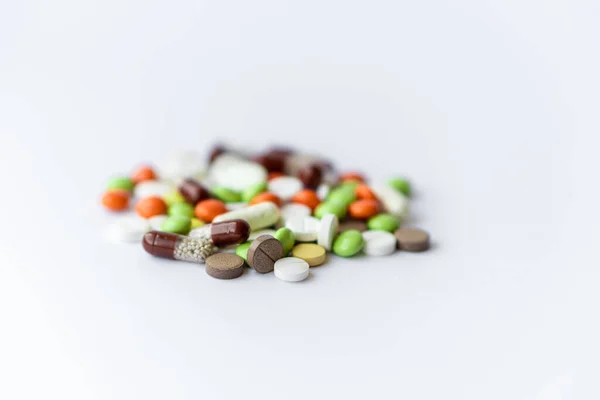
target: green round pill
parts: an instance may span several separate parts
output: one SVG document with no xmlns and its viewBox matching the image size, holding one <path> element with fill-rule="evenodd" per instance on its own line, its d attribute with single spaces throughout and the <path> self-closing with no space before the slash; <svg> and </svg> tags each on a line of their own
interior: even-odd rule
<svg viewBox="0 0 600 400">
<path fill-rule="evenodd" d="M 367 223 L 369 230 L 374 230 L 385 231 L 393 233 L 399 228 L 400 224 L 397 218 L 391 214 L 387 214 L 383 213 L 384 214 L 379 214 L 369 219 Z"/>
<path fill-rule="evenodd" d="M 239 202 L 241 199 L 241 195 L 237 192 L 227 188 L 220 186 L 216 186 L 211 189 L 211 194 L 220 200 L 226 203 L 230 203 Z"/>
<path fill-rule="evenodd" d="M 393 178 L 387 181 L 388 185 L 392 187 L 398 191 L 406 196 L 410 196 L 412 191 L 411 187 L 410 182 L 405 179 L 401 178 Z"/>
<path fill-rule="evenodd" d="M 284 250 L 284 256 L 288 255 L 295 244 L 295 236 L 293 232 L 289 229 L 284 227 L 279 229 L 275 232 L 273 236 L 281 242 Z"/>
<path fill-rule="evenodd" d="M 130 178 L 126 177 L 114 177 L 109 180 L 107 184 L 107 189 L 120 189 L 128 191 L 133 191 L 135 184 Z"/>
<path fill-rule="evenodd" d="M 167 214 L 170 216 L 181 215 L 179 216 L 184 216 L 188 218 L 192 218 L 194 215 L 194 207 L 190 204 L 184 202 L 182 203 L 176 203 L 169 206 Z"/>
<path fill-rule="evenodd" d="M 345 217 L 347 210 L 348 206 L 345 202 L 334 200 L 328 200 L 320 204 L 315 208 L 314 214 L 317 218 L 321 219 L 326 214 L 334 214 L 340 219 Z"/>
<path fill-rule="evenodd" d="M 362 234 L 357 230 L 350 230 L 340 233 L 334 241 L 333 246 L 333 252 L 338 255 L 344 257 L 351 257 L 355 255 L 362 250 L 364 244 L 364 240 Z"/>
<path fill-rule="evenodd" d="M 165 232 L 175 233 L 185 235 L 190 232 L 191 224 L 191 219 L 188 217 L 180 215 L 174 215 L 169 217 L 161 224 L 161 230 Z"/>
<path fill-rule="evenodd" d="M 245 189 L 242 193 L 241 196 L 241 200 L 244 202 L 248 203 L 257 195 L 266 191 L 267 189 L 267 184 L 266 182 L 262 182 L 250 186 Z"/>
<path fill-rule="evenodd" d="M 246 242 L 241 244 L 236 247 L 235 253 L 240 257 L 246 262 L 247 262 L 247 254 L 252 241 L 248 241 Z"/>
<path fill-rule="evenodd" d="M 179 203 L 184 203 L 185 201 L 184 197 L 182 196 L 178 190 L 175 190 L 168 193 L 163 196 L 163 199 L 168 206 L 170 206 Z"/>
</svg>

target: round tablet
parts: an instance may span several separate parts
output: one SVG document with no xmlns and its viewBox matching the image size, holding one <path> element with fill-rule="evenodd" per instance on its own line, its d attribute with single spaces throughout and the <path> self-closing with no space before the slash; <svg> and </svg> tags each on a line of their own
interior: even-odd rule
<svg viewBox="0 0 600 400">
<path fill-rule="evenodd" d="M 302 190 L 304 186 L 301 180 L 297 178 L 289 176 L 284 176 L 277 178 L 273 179 L 268 182 L 268 191 L 273 193 L 279 197 L 283 201 L 288 201 L 298 192 Z"/>
<path fill-rule="evenodd" d="M 244 266 L 244 260 L 239 256 L 235 254 L 223 253 L 219 253 L 212 255 L 206 259 L 206 271 L 208 275 L 218 279 L 232 279 L 237 278 L 243 274 Z"/>
<path fill-rule="evenodd" d="M 280 241 L 269 235 L 263 235 L 254 240 L 250 246 L 247 253 L 247 259 L 248 265 L 260 273 L 267 273 L 273 271 L 275 262 L 283 257 L 284 250 Z"/>
<path fill-rule="evenodd" d="M 397 241 L 394 235 L 385 231 L 366 231 L 361 233 L 365 242 L 363 249 L 364 253 L 371 256 L 382 256 L 391 254 L 395 252 L 397 247 Z"/>
<path fill-rule="evenodd" d="M 305 243 L 294 246 L 292 250 L 292 256 L 303 260 L 307 262 L 311 267 L 320 265 L 324 263 L 326 259 L 326 253 L 325 248 L 316 244 Z"/>
<path fill-rule="evenodd" d="M 430 245 L 430 241 L 429 234 L 421 229 L 415 228 L 400 228 L 395 232 L 395 236 L 398 242 L 398 247 L 402 250 L 412 252 L 419 252 L 423 251 L 428 250 Z"/>
<path fill-rule="evenodd" d="M 328 251 L 331 251 L 333 241 L 338 230 L 338 219 L 336 215 L 332 214 L 325 214 L 322 218 L 320 222 L 320 229 L 318 235 L 317 244 L 323 247 Z"/>
<path fill-rule="evenodd" d="M 320 222 L 317 218 L 311 217 L 295 217 L 286 221 L 285 226 L 292 231 L 295 235 L 296 241 L 303 242 L 309 242 L 317 240 L 320 227 Z"/>
<path fill-rule="evenodd" d="M 144 219 L 134 216 L 125 216 L 113 222 L 109 227 L 107 233 L 109 240 L 117 242 L 136 242 L 141 241 L 143 235 L 151 229 L 150 224 Z"/>
<path fill-rule="evenodd" d="M 338 232 L 341 233 L 350 230 L 358 230 L 359 232 L 363 232 L 367 230 L 367 225 L 365 222 L 356 220 L 346 220 L 348 221 L 340 222 L 338 228 Z"/>
<path fill-rule="evenodd" d="M 286 257 L 282 258 L 275 262 L 274 267 L 274 273 L 276 277 L 284 281 L 291 282 L 298 282 L 303 280 L 307 278 L 309 274 L 309 264 L 305 261 L 301 259 L 293 257 Z"/>
</svg>

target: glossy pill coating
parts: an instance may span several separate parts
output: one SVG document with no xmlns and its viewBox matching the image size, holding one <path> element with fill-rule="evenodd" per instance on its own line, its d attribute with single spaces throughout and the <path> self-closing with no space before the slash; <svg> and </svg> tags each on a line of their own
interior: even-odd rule
<svg viewBox="0 0 600 400">
<path fill-rule="evenodd" d="M 236 255 L 240 256 L 243 260 L 247 262 L 247 256 L 248 250 L 252 242 L 253 241 L 248 241 L 246 242 L 241 244 L 237 246 L 235 251 Z"/>
<path fill-rule="evenodd" d="M 269 172 L 281 172 L 285 169 L 287 154 L 284 154 L 276 152 L 272 152 L 256 157 L 253 161 L 261 165 Z"/>
<path fill-rule="evenodd" d="M 292 203 L 296 203 L 305 205 L 313 211 L 321 202 L 315 191 L 310 189 L 305 189 L 300 191 L 293 196 L 291 200 Z"/>
<path fill-rule="evenodd" d="M 191 219 L 194 215 L 194 206 L 185 202 L 181 203 L 177 203 L 173 204 L 168 207 L 168 212 L 167 212 L 169 216 L 184 216 Z"/>
<path fill-rule="evenodd" d="M 280 197 L 273 193 L 269 192 L 265 192 L 257 195 L 250 201 L 250 204 L 253 205 L 265 202 L 271 202 L 275 204 L 279 207 L 280 207 L 282 202 L 281 201 Z"/>
<path fill-rule="evenodd" d="M 124 210 L 128 208 L 129 204 L 130 193 L 128 191 L 120 189 L 111 189 L 106 192 L 102 197 L 102 203 L 107 210 L 116 211 L 120 211 Z"/>
<path fill-rule="evenodd" d="M 339 234 L 335 240 L 333 245 L 333 249 L 334 253 L 340 256 L 345 257 L 351 257 L 355 255 L 360 252 L 364 245 L 364 240 L 360 231 L 354 230 L 349 230 Z"/>
<path fill-rule="evenodd" d="M 321 166 L 315 163 L 313 163 L 301 168 L 296 176 L 303 182 L 305 188 L 309 189 L 316 190 L 321 183 L 323 179 L 323 170 Z"/>
<path fill-rule="evenodd" d="M 225 247 L 231 245 L 242 243 L 248 240 L 248 238 L 251 232 L 249 223 L 241 219 L 235 219 L 227 221 L 214 223 L 210 225 L 210 234 L 213 244 L 218 247 Z"/>
<path fill-rule="evenodd" d="M 183 203 L 187 201 L 185 199 L 178 190 L 173 190 L 168 193 L 162 196 L 162 198 L 168 206 L 170 206 L 177 203 Z"/>
<path fill-rule="evenodd" d="M 157 177 L 155 171 L 149 166 L 141 166 L 134 171 L 131 177 L 132 181 L 136 184 L 146 181 L 156 180 Z"/>
<path fill-rule="evenodd" d="M 256 196 L 261 193 L 265 192 L 267 189 L 267 183 L 265 182 L 261 182 L 256 184 L 248 186 L 243 192 L 242 191 L 241 198 L 242 202 L 248 203 Z"/>
<path fill-rule="evenodd" d="M 273 236 L 282 243 L 284 251 L 284 256 L 288 255 L 295 244 L 295 236 L 293 232 L 289 229 L 284 227 L 276 231 Z"/>
<path fill-rule="evenodd" d="M 374 200 L 358 200 L 350 204 L 348 210 L 351 217 L 360 220 L 365 220 L 370 218 L 378 214 L 380 210 L 380 206 L 378 201 Z"/>
<path fill-rule="evenodd" d="M 383 213 L 384 214 L 379 214 L 373 217 L 368 220 L 367 225 L 370 230 L 377 230 L 390 232 L 392 233 L 397 230 L 400 224 L 397 218 L 391 214 L 387 214 Z"/>
<path fill-rule="evenodd" d="M 143 199 L 138 202 L 135 207 L 137 214 L 143 218 L 150 218 L 154 216 L 159 215 L 166 214 L 167 210 L 167 207 L 164 201 L 159 197 L 155 196 L 151 196 Z"/>
<path fill-rule="evenodd" d="M 195 208 L 195 216 L 201 220 L 207 222 L 211 222 L 218 216 L 227 213 L 227 209 L 225 205 L 222 201 L 215 199 L 209 199 L 198 202 Z"/>
<path fill-rule="evenodd" d="M 355 189 L 355 193 L 357 198 L 363 200 L 377 200 L 376 196 L 373 192 L 368 185 L 364 184 L 358 184 Z"/>
<path fill-rule="evenodd" d="M 218 199 L 226 203 L 235 203 L 241 201 L 241 197 L 240 193 L 222 186 L 215 186 L 211 188 L 211 194 Z"/>
<path fill-rule="evenodd" d="M 210 198 L 210 193 L 204 186 L 194 179 L 190 178 L 185 178 L 178 188 L 179 192 L 185 200 L 187 202 L 194 205 L 203 200 Z"/>
<path fill-rule="evenodd" d="M 143 236 L 142 243 L 143 247 L 147 253 L 157 257 L 173 259 L 175 258 L 175 248 L 179 239 L 182 236 L 172 233 L 154 231 L 150 231 Z"/>
<path fill-rule="evenodd" d="M 406 196 L 410 196 L 412 192 L 411 184 L 408 180 L 401 178 L 393 178 L 387 181 L 388 185 L 392 187 L 401 193 Z"/>
<path fill-rule="evenodd" d="M 191 220 L 189 217 L 181 215 L 173 215 L 166 218 L 161 225 L 161 230 L 165 232 L 175 233 L 179 234 L 184 235 L 188 234 L 191 228 Z"/>
<path fill-rule="evenodd" d="M 356 200 L 355 186 L 347 185 L 341 185 L 330 191 L 326 199 L 326 202 L 337 202 L 345 204 L 347 207 L 351 203 Z"/>
<path fill-rule="evenodd" d="M 129 192 L 133 191 L 135 184 L 133 180 L 128 177 L 115 177 L 111 179 L 110 179 L 107 184 L 107 190 L 116 189 L 120 189 L 125 190 Z"/>
<path fill-rule="evenodd" d="M 315 208 L 314 215 L 318 218 L 322 218 L 326 214 L 334 214 L 340 219 L 344 218 L 347 212 L 347 206 L 344 202 L 340 202 L 333 200 L 331 201 L 327 201 L 322 203 Z"/>
</svg>

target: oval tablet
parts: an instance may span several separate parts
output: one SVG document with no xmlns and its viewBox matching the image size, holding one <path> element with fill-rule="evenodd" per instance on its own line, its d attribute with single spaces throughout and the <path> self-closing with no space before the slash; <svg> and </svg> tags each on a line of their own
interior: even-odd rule
<svg viewBox="0 0 600 400">
<path fill-rule="evenodd" d="M 274 272 L 275 276 L 281 280 L 288 282 L 298 282 L 303 280 L 307 278 L 309 274 L 309 266 L 307 262 L 301 259 L 293 257 L 286 257 L 282 258 L 275 262 L 274 267 Z"/>
</svg>

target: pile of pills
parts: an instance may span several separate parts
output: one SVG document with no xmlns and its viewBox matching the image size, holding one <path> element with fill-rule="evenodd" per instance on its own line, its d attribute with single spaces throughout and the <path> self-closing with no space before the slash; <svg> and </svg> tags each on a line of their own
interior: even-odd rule
<svg viewBox="0 0 600 400">
<path fill-rule="evenodd" d="M 286 148 L 273 148 L 257 156 L 249 156 L 216 145 L 206 162 L 193 153 L 182 153 L 158 168 L 147 166 L 140 167 L 130 175 L 111 178 L 101 199 L 105 209 L 118 212 L 134 208 L 137 216 L 124 216 L 109 227 L 108 235 L 114 240 L 141 243 L 146 252 L 154 256 L 197 263 L 206 263 L 206 274 L 219 279 L 232 279 L 241 276 L 246 265 L 261 273 L 273 272 L 277 278 L 290 282 L 302 281 L 309 276 L 309 268 L 325 264 L 329 252 L 342 257 L 352 257 L 362 253 L 368 256 L 387 256 L 397 251 L 418 252 L 428 250 L 430 241 L 428 233 L 418 228 L 400 227 L 407 216 L 411 185 L 404 178 L 393 178 L 383 183 L 368 183 L 363 175 L 356 173 L 338 174 L 331 163 L 318 157 L 298 153 Z"/>
</svg>

